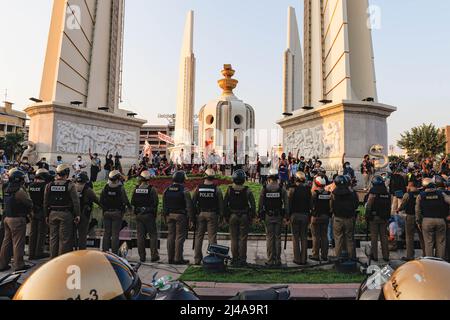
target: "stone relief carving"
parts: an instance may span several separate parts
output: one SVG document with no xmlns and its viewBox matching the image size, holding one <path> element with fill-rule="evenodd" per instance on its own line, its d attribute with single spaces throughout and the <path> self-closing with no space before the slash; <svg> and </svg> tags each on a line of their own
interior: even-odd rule
<svg viewBox="0 0 450 320">
<path fill-rule="evenodd" d="M 310 128 L 300 129 L 289 132 L 286 136 L 286 151 L 294 153 L 294 156 L 299 150 L 301 155 L 308 159 L 318 155 L 320 158 L 339 157 L 343 154 L 340 149 L 341 143 L 341 122 L 331 122 L 326 124 Z"/>
<path fill-rule="evenodd" d="M 137 156 L 136 152 L 138 143 L 137 132 L 117 130 L 89 125 L 79 124 L 61 120 L 57 122 L 57 145 L 56 143 L 57 152 L 75 154 L 87 154 L 90 148 L 93 153 L 97 153 L 104 156 L 109 150 L 113 155 L 117 152 L 124 157 L 133 157 Z"/>
</svg>

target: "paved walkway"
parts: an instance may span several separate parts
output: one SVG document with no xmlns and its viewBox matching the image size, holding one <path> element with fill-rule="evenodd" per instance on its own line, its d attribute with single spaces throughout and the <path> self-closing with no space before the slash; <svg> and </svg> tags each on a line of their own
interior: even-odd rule
<svg viewBox="0 0 450 320">
<path fill-rule="evenodd" d="M 359 285 L 355 284 L 341 284 L 339 285 L 290 285 L 292 296 L 297 299 L 353 299 L 356 295 L 356 291 Z M 269 288 L 277 285 L 233 284 L 205 283 L 198 282 L 189 284 L 195 287 L 198 294 L 205 297 L 217 298 L 221 299 L 236 295 L 239 291 L 248 290 Z M 158 278 L 169 275 L 176 280 L 187 268 L 187 266 L 177 266 L 167 265 L 168 260 L 166 252 L 166 239 L 161 240 L 161 248 L 160 253 L 161 259 L 161 263 L 156 264 L 148 263 L 143 264 L 139 271 L 139 275 L 144 283 L 151 283 L 155 272 Z M 248 246 L 248 262 L 253 264 L 264 265 L 266 257 L 266 245 L 265 241 L 249 241 Z M 282 259 L 283 264 L 288 267 L 297 267 L 293 262 L 292 244 L 290 241 L 286 251 L 283 250 Z M 185 246 L 185 258 L 193 262 L 192 240 L 187 240 Z M 128 258 L 130 262 L 135 262 L 140 261 L 136 249 L 132 249 Z M 404 249 L 396 252 L 391 252 L 391 259 L 395 261 L 405 255 Z M 357 254 L 362 262 L 368 261 L 362 249 L 357 249 Z M 36 266 L 25 275 L 24 279 L 31 274 L 33 270 L 47 261 L 38 261 Z M 220 241 L 219 245 L 230 246 L 230 241 Z M 330 256 L 334 256 L 334 250 L 330 248 Z M 0 278 L 9 273 L 7 272 L 0 273 Z M 204 245 L 204 253 L 207 249 L 207 244 L 205 240 Z M 368 243 L 362 242 L 362 248 Z M 421 251 L 417 251 L 417 256 L 421 255 Z M 309 261 L 312 265 L 317 263 Z"/>
</svg>

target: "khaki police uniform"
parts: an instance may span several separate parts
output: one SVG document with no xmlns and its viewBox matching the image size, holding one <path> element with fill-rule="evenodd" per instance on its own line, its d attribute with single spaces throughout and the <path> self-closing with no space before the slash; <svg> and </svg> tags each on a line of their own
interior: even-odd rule
<svg viewBox="0 0 450 320">
<path fill-rule="evenodd" d="M 150 249 L 152 262 L 155 262 L 159 260 L 158 245 L 158 232 L 156 223 L 159 200 L 156 189 L 146 182 L 144 182 L 136 188 L 133 193 L 131 204 L 133 206 L 136 217 L 137 237 L 138 253 L 142 262 L 146 261 L 146 243 L 147 235 L 149 235 L 150 241 Z"/>
<path fill-rule="evenodd" d="M 57 180 L 47 185 L 44 196 L 44 211 L 49 222 L 50 232 L 50 254 L 52 259 L 69 252 L 73 251 L 74 235 L 74 220 L 76 217 L 80 217 L 80 207 L 79 198 L 74 184 L 68 180 L 62 179 L 57 179 Z"/>
<path fill-rule="evenodd" d="M 370 190 L 368 200 L 366 207 L 366 219 L 369 223 L 370 227 L 371 239 L 372 257 L 374 260 L 378 260 L 378 237 L 380 240 L 383 258 L 387 262 L 389 259 L 388 232 L 388 223 L 390 216 L 392 204 L 390 195 L 385 186 L 375 186 Z"/>
<path fill-rule="evenodd" d="M 311 230 L 313 242 L 312 259 L 318 260 L 320 256 L 322 261 L 327 261 L 328 259 L 329 244 L 328 235 L 328 229 L 331 212 L 330 202 L 331 200 L 331 193 L 322 189 L 313 191 L 311 204 L 312 213 Z"/>
<path fill-rule="evenodd" d="M 406 256 L 407 260 L 415 260 L 415 236 L 416 232 L 418 232 L 422 250 L 424 251 L 423 234 L 418 230 L 416 220 L 415 213 L 415 209 L 417 198 L 421 192 L 417 191 L 410 191 L 405 193 L 399 208 L 399 212 L 405 211 L 405 228 L 406 250 Z"/>
<path fill-rule="evenodd" d="M 122 183 L 109 181 L 102 193 L 100 198 L 100 202 L 103 209 L 103 216 L 104 232 L 102 249 L 105 253 L 111 249 L 113 254 L 118 254 L 120 243 L 119 235 L 123 225 L 123 218 L 127 207 L 129 210 L 131 206 Z"/>
<path fill-rule="evenodd" d="M 294 263 L 301 265 L 307 264 L 308 244 L 308 234 L 309 218 L 311 211 L 311 189 L 304 184 L 300 183 L 296 183 L 294 187 L 289 190 L 289 197 L 290 219 L 293 237 Z"/>
<path fill-rule="evenodd" d="M 81 212 L 80 221 L 78 225 L 75 225 L 74 230 L 75 234 L 74 235 L 75 243 L 74 247 L 79 250 L 86 250 L 87 246 L 87 241 L 92 213 L 94 203 L 101 207 L 100 201 L 95 193 L 88 184 L 82 183 L 76 183 L 75 185 L 77 193 L 79 196 Z"/>
<path fill-rule="evenodd" d="M 288 195 L 285 189 L 276 182 L 274 183 L 270 183 L 261 191 L 259 206 L 258 210 L 261 220 L 265 221 L 267 245 L 267 265 L 272 266 L 281 266 L 281 258 L 282 238 L 281 240 L 283 222 L 283 218 L 288 218 L 289 208 L 289 204 Z"/>
<path fill-rule="evenodd" d="M 4 214 L 4 227 L 5 233 L 0 252 L 0 270 L 7 268 L 12 256 L 13 258 L 13 268 L 15 271 L 23 269 L 25 265 L 24 261 L 27 217 L 31 212 L 33 204 L 31 199 L 27 193 L 22 187 L 10 183 L 4 194 L 4 203 L 5 207 Z"/>
<path fill-rule="evenodd" d="M 421 192 L 417 198 L 415 212 L 416 210 L 416 220 L 419 225 L 421 225 L 425 246 L 425 255 L 429 257 L 437 257 L 443 259 L 445 258 L 446 246 L 446 219 L 449 213 L 449 206 L 445 201 L 443 193 L 435 189 L 427 189 L 423 192 Z"/>
<path fill-rule="evenodd" d="M 29 260 L 39 259 L 43 257 L 44 253 L 44 247 L 48 229 L 44 212 L 43 204 L 44 200 L 44 193 L 48 182 L 42 181 L 32 183 L 29 187 L 29 193 L 31 198 L 33 202 L 33 207 L 29 240 Z"/>
<path fill-rule="evenodd" d="M 164 215 L 167 222 L 168 230 L 167 248 L 169 261 L 169 264 L 176 264 L 184 262 L 184 245 L 188 232 L 188 223 L 189 219 L 194 220 L 192 199 L 190 193 L 184 189 L 184 185 L 180 184 L 174 183 L 165 192 L 163 198 L 163 205 Z"/>
<path fill-rule="evenodd" d="M 247 248 L 248 236 L 251 223 L 256 216 L 256 202 L 252 192 L 251 192 L 249 188 L 242 185 L 233 184 L 232 186 L 228 188 L 227 192 L 224 199 L 224 212 L 225 218 L 228 222 L 230 227 L 231 249 L 233 264 L 245 265 L 247 262 Z"/>
<path fill-rule="evenodd" d="M 359 205 L 359 201 L 357 195 L 346 186 L 338 186 L 333 192 L 331 196 L 331 201 L 330 203 L 332 212 L 334 217 L 333 222 L 333 229 L 335 241 L 335 253 L 336 257 L 340 257 L 343 251 L 346 251 L 351 259 L 355 258 L 354 235 L 354 228 L 356 215 L 356 211 Z"/>
<path fill-rule="evenodd" d="M 217 244 L 217 236 L 219 219 L 223 214 L 223 195 L 220 189 L 210 181 L 206 180 L 203 185 L 200 185 L 198 189 L 194 191 L 192 198 L 193 200 L 194 211 L 196 214 L 196 229 L 194 255 L 195 264 L 200 265 L 203 259 L 203 243 L 206 230 L 208 233 L 208 238 L 209 244 Z"/>
</svg>

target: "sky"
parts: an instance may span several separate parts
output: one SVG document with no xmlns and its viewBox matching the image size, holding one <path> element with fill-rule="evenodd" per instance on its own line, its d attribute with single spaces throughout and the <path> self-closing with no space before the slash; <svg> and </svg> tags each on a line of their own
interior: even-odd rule
<svg viewBox="0 0 450 320">
<path fill-rule="evenodd" d="M 224 63 L 231 63 L 236 71 L 236 77 L 240 82 L 234 94 L 255 108 L 257 128 L 271 129 L 278 127 L 274 122 L 280 118 L 282 101 L 282 72 L 283 54 L 286 48 L 287 6 L 295 7 L 301 31 L 303 28 L 303 1 L 299 0 L 168 0 L 126 0 L 126 23 L 125 27 L 123 107 L 136 112 L 152 125 L 166 122 L 157 118 L 158 113 L 175 113 L 179 62 L 186 13 L 191 9 L 195 11 L 195 33 L 194 44 L 197 61 L 196 102 L 196 111 L 209 101 L 218 97 L 221 92 L 217 84 Z M 389 145 L 395 145 L 402 132 L 423 123 L 433 123 L 440 128 L 450 123 L 450 0 L 369 0 L 379 11 L 379 26 L 373 30 L 373 37 L 379 101 L 397 107 L 398 111 L 389 119 Z M 15 103 L 17 109 L 24 109 L 28 103 L 28 97 L 39 97 L 39 92 L 52 6 L 52 0 L 26 0 L 20 1 L 0 0 L 0 101 L 4 100 L 7 88 L 7 99 Z"/>
</svg>

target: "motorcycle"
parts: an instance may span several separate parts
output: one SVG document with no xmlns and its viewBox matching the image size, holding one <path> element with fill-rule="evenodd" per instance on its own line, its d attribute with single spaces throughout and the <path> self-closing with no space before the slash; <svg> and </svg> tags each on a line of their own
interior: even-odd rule
<svg viewBox="0 0 450 320">
<path fill-rule="evenodd" d="M 20 287 L 21 285 L 19 282 L 19 280 L 26 271 L 22 271 L 18 272 L 12 273 L 0 279 L 0 300 L 9 300 L 13 299 L 14 296 L 17 291 Z"/>
</svg>

